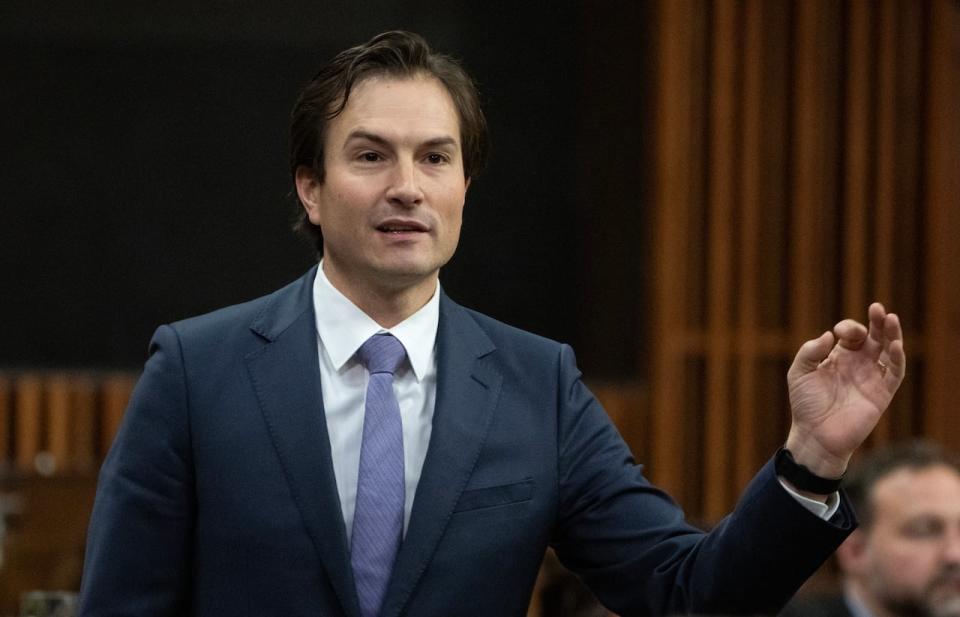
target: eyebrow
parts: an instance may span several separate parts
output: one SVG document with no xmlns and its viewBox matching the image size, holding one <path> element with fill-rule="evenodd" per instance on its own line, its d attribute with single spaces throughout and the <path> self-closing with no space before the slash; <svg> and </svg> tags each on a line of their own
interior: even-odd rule
<svg viewBox="0 0 960 617">
<path fill-rule="evenodd" d="M 389 148 L 392 144 L 383 136 L 362 129 L 358 129 L 351 132 L 347 137 L 345 144 L 355 140 L 366 140 Z M 459 143 L 453 137 L 447 136 L 441 136 L 425 140 L 420 146 L 433 147 L 452 146 L 456 147 Z"/>
<path fill-rule="evenodd" d="M 454 138 L 447 136 L 443 137 L 439 137 L 428 140 L 422 144 L 425 146 L 433 147 L 448 146 L 457 146 L 458 142 Z"/>
</svg>

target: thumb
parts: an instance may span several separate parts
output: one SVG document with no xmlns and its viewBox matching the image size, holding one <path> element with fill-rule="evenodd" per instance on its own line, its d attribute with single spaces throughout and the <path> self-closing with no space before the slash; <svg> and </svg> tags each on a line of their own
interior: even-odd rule
<svg viewBox="0 0 960 617">
<path fill-rule="evenodd" d="M 835 340 L 834 334 L 829 331 L 825 331 L 820 337 L 806 341 L 799 349 L 788 372 L 788 379 L 792 380 L 800 377 L 815 370 L 818 366 L 829 354 L 834 344 Z"/>
</svg>

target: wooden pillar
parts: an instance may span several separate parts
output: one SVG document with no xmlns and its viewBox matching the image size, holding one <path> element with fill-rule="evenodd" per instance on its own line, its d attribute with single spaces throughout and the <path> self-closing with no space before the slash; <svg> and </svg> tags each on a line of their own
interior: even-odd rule
<svg viewBox="0 0 960 617">
<path fill-rule="evenodd" d="M 925 86 L 928 91 L 923 204 L 927 213 L 927 255 L 925 267 L 930 277 L 925 296 L 926 353 L 927 359 L 924 380 L 924 432 L 955 449 L 960 449 L 960 432 L 956 427 L 957 404 L 955 386 L 960 359 L 960 245 L 960 169 L 960 114 L 957 103 L 960 99 L 960 6 L 950 0 L 933 0 L 928 21 L 928 45 L 926 57 L 929 71 Z"/>
</svg>

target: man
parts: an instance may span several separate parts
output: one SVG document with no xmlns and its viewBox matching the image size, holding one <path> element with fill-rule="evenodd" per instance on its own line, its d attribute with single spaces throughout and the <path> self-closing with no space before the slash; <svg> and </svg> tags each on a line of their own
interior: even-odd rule
<svg viewBox="0 0 960 617">
<path fill-rule="evenodd" d="M 839 617 L 960 617 L 960 461 L 929 443 L 910 442 L 876 451 L 860 464 L 843 484 L 862 525 L 837 550 L 838 563 L 843 574 L 843 595 L 839 597 L 821 597 L 797 600 L 783 615 L 821 615 Z"/>
<path fill-rule="evenodd" d="M 870 306 L 868 327 L 849 319 L 802 346 L 788 376 L 794 421 L 783 452 L 761 470 L 732 515 L 707 536 L 685 523 L 675 503 L 646 481 L 605 413 L 579 379 L 571 348 L 518 330 L 457 305 L 438 288 L 438 273 L 457 247 L 466 192 L 486 153 L 484 122 L 473 83 L 460 66 L 412 34 L 392 31 L 340 54 L 306 86 L 293 110 L 291 169 L 305 216 L 301 226 L 315 237 L 323 260 L 302 278 L 267 297 L 157 329 L 143 375 L 102 471 L 90 529 L 81 603 L 81 615 L 330 615 L 371 616 L 524 615 L 545 549 L 549 544 L 609 608 L 623 615 L 692 612 L 758 613 L 775 611 L 853 528 L 853 514 L 835 491 L 851 454 L 872 429 L 904 377 L 905 358 L 898 318 L 878 304 Z"/>
</svg>

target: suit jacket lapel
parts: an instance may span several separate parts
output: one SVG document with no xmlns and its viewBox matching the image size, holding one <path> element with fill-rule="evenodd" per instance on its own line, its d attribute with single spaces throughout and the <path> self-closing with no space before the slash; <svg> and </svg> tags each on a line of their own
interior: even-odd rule
<svg viewBox="0 0 960 617">
<path fill-rule="evenodd" d="M 486 437 L 499 395 L 502 378 L 493 361 L 494 345 L 469 314 L 442 294 L 437 342 L 437 389 L 431 439 L 415 497 L 407 533 L 401 546 L 381 613 L 382 617 L 394 617 L 402 612 L 442 537 L 447 523 L 473 470 Z"/>
<path fill-rule="evenodd" d="M 334 474 L 320 386 L 316 327 L 312 298 L 312 286 L 316 273 L 316 266 L 298 281 L 276 293 L 274 299 L 252 324 L 250 329 L 268 342 L 245 359 L 272 440 L 283 467 L 293 496 L 326 570 L 326 574 L 347 615 L 359 616 L 359 608 L 350 563 L 344 524 Z"/>
</svg>

